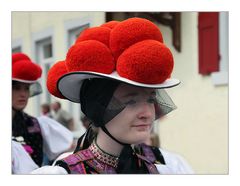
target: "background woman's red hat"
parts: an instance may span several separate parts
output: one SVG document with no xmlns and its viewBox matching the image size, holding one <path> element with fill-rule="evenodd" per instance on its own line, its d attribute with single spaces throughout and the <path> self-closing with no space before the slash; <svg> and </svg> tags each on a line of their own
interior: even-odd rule
<svg viewBox="0 0 240 186">
<path fill-rule="evenodd" d="M 37 64 L 33 62 L 32 61 L 26 54 L 22 53 L 15 53 L 13 54 L 12 55 L 12 80 L 13 80 L 26 83 L 33 83 L 35 82 L 41 77 L 42 71 L 41 67 Z"/>
</svg>

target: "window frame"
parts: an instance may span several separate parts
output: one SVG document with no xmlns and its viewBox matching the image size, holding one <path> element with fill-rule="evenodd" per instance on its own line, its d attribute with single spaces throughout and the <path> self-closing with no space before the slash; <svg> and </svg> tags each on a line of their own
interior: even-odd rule
<svg viewBox="0 0 240 186">
<path fill-rule="evenodd" d="M 54 38 L 54 29 L 51 27 L 50 27 L 38 32 L 34 32 L 32 35 L 32 55 L 35 62 L 41 66 L 43 71 L 42 76 L 39 81 L 42 87 L 43 91 L 43 93 L 36 97 L 34 104 L 34 110 L 37 115 L 41 115 L 41 110 L 40 106 L 41 104 L 49 101 L 49 98 L 51 102 L 52 97 L 47 91 L 47 90 L 44 85 L 46 84 L 46 79 L 47 73 L 45 69 L 45 65 L 48 64 L 50 64 L 50 66 L 54 63 L 55 59 L 55 55 Z M 49 39 L 52 45 L 52 57 L 47 59 L 43 61 L 38 57 L 40 57 L 39 53 L 43 52 L 43 48 L 40 49 L 41 45 L 43 46 L 44 43 L 49 42 Z"/>
<path fill-rule="evenodd" d="M 12 54 L 13 52 L 13 50 L 20 47 L 20 52 L 24 51 L 23 50 L 23 43 L 21 38 L 17 38 L 19 39 L 14 39 L 11 44 Z"/>
<path fill-rule="evenodd" d="M 211 78 L 213 83 L 215 86 L 222 85 L 228 85 L 229 73 L 228 74 L 229 66 L 229 13 L 227 12 L 220 12 L 219 17 L 219 49 L 220 53 L 219 70 L 218 72 L 214 72 L 211 74 Z"/>
</svg>

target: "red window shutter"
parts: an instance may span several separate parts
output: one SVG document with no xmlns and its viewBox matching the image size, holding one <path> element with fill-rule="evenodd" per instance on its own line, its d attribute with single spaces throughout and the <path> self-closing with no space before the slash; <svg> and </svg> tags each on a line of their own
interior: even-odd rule
<svg viewBox="0 0 240 186">
<path fill-rule="evenodd" d="M 198 24 L 199 54 L 199 73 L 205 75 L 209 74 L 213 72 L 219 71 L 219 14 L 218 12 L 214 12 L 208 13 L 209 12 L 205 12 L 203 13 L 199 13 L 198 20 Z"/>
</svg>

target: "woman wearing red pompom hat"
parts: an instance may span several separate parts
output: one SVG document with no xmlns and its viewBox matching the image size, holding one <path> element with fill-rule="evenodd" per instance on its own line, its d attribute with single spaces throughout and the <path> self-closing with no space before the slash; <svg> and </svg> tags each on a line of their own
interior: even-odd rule
<svg viewBox="0 0 240 186">
<path fill-rule="evenodd" d="M 24 109 L 27 105 L 29 98 L 37 95 L 42 92 L 41 86 L 38 81 L 41 76 L 42 70 L 40 66 L 31 61 L 31 60 L 26 54 L 20 53 L 16 53 L 12 55 L 12 141 L 12 152 L 13 150 L 12 159 L 13 162 L 12 169 L 13 174 L 25 174 L 43 165 L 43 155 L 46 154 L 49 160 L 53 161 L 61 153 L 68 150 L 72 144 L 73 138 L 72 133 L 66 129 L 60 124 L 53 120 L 45 116 L 35 118 L 25 113 Z"/>
<path fill-rule="evenodd" d="M 55 166 L 43 167 L 33 172 L 35 174 L 96 174 L 190 174 L 194 172 L 181 156 L 169 152 L 160 148 L 161 149 L 143 144 L 150 136 L 154 121 L 160 119 L 165 115 L 177 108 L 165 90 L 178 85 L 180 81 L 171 77 L 174 64 L 173 56 L 169 49 L 163 42 L 162 34 L 157 26 L 148 20 L 139 18 L 131 18 L 124 21 L 115 23 L 108 34 L 103 35 L 99 33 L 95 27 L 94 30 L 89 29 L 84 33 L 84 37 L 80 35 L 81 40 L 78 40 L 69 50 L 63 65 L 66 71 L 62 74 L 56 73 L 63 67 L 58 63 L 53 66 L 47 82 L 55 88 L 48 89 L 52 95 L 60 95 L 66 99 L 81 104 L 81 110 L 92 123 L 84 135 L 79 139 L 77 147 L 74 153 L 56 162 Z M 92 132 L 94 128 L 98 128 L 97 134 Z M 101 42 L 108 38 L 110 42 Z M 94 37 L 100 35 L 100 38 Z M 55 74 L 57 74 L 57 81 Z"/>
</svg>

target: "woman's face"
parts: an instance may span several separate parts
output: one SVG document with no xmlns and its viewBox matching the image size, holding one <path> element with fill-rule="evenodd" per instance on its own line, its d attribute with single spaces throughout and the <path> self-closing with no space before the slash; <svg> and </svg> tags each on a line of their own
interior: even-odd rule
<svg viewBox="0 0 240 186">
<path fill-rule="evenodd" d="M 18 82 L 18 83 L 12 85 L 12 107 L 16 109 L 17 110 L 23 110 L 26 106 L 28 102 L 29 94 L 29 90 L 30 84 L 22 83 Z"/>
<path fill-rule="evenodd" d="M 108 130 L 115 138 L 124 143 L 132 144 L 136 144 L 144 142 L 145 140 L 149 138 L 152 127 L 153 122 L 155 119 L 155 109 L 154 102 L 155 104 L 156 93 L 154 89 L 140 88 L 124 84 L 120 84 L 114 93 L 113 97 L 122 103 L 126 106 L 123 111 L 116 116 L 109 122 L 105 125 Z"/>
</svg>

